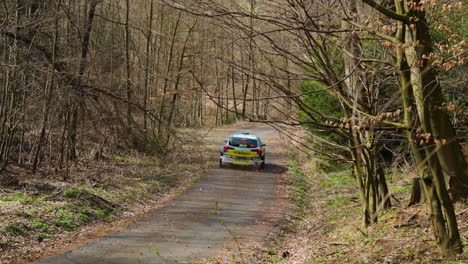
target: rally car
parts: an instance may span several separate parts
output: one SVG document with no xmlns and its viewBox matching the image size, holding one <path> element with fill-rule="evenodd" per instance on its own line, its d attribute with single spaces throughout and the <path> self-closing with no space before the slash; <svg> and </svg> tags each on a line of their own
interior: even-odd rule
<svg viewBox="0 0 468 264">
<path fill-rule="evenodd" d="M 261 170 L 263 170 L 265 165 L 265 144 L 263 144 L 258 136 L 252 135 L 248 133 L 244 133 L 240 134 L 234 134 L 230 136 L 225 142 L 226 143 L 220 153 L 219 166 L 222 167 L 226 164 L 243 165 L 252 165 L 256 167 Z"/>
</svg>

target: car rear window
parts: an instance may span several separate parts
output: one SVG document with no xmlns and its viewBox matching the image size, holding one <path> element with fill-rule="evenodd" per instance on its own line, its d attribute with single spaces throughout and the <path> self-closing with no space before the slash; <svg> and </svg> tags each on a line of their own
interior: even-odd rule
<svg viewBox="0 0 468 264">
<path fill-rule="evenodd" d="M 230 138 L 229 144 L 232 146 L 241 147 L 252 148 L 256 148 L 257 146 L 257 140 L 253 139 L 243 138 L 232 137 L 234 138 Z"/>
</svg>

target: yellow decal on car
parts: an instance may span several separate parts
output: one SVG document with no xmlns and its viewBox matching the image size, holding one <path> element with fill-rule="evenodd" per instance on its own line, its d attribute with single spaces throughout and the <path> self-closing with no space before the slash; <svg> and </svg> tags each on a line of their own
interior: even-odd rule
<svg viewBox="0 0 468 264">
<path fill-rule="evenodd" d="M 252 159 L 251 158 L 237 157 L 233 157 L 232 159 L 234 164 L 239 165 L 250 165 L 252 161 Z"/>
<path fill-rule="evenodd" d="M 229 149 L 226 153 L 227 155 L 243 157 L 259 157 L 259 154 L 256 152 L 248 150 L 247 150 Z"/>
</svg>

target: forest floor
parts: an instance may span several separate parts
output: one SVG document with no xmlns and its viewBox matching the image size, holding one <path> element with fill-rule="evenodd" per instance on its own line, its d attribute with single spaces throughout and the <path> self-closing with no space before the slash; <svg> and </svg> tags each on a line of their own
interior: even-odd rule
<svg viewBox="0 0 468 264">
<path fill-rule="evenodd" d="M 431 228 L 427 206 L 423 204 L 408 206 L 414 174 L 414 170 L 397 168 L 387 176 L 389 187 L 393 195 L 392 200 L 393 207 L 379 216 L 379 223 L 368 228 L 362 228 L 361 207 L 359 203 L 358 191 L 349 168 L 344 167 L 330 171 L 323 171 L 317 160 L 301 153 L 285 144 L 286 150 L 282 162 L 288 164 L 290 170 L 282 178 L 279 188 L 283 190 L 283 197 L 289 200 L 293 206 L 291 215 L 282 225 L 272 230 L 269 236 L 260 243 L 241 243 L 238 247 L 223 251 L 215 257 L 201 262 L 214 264 L 227 263 L 329 263 L 387 263 L 433 263 L 468 264 L 468 203 L 456 203 L 457 218 L 465 250 L 464 254 L 452 259 L 443 258 L 437 250 Z M 301 133 L 299 129 L 296 134 Z"/>
<path fill-rule="evenodd" d="M 2 176 L 0 188 L 0 264 L 25 263 L 63 252 L 93 239 L 121 230 L 149 211 L 162 207 L 197 182 L 201 175 L 205 174 L 213 157 L 209 155 L 199 140 L 210 132 L 207 128 L 196 131 L 181 131 L 190 134 L 189 143 L 185 144 L 165 159 L 147 156 L 135 152 L 118 155 L 111 155 L 100 161 L 85 160 L 74 163 L 67 171 L 56 172 L 44 170 L 34 175 L 24 168 L 12 167 Z M 248 122 L 216 128 L 217 133 L 228 134 L 239 129 L 253 127 Z"/>
</svg>

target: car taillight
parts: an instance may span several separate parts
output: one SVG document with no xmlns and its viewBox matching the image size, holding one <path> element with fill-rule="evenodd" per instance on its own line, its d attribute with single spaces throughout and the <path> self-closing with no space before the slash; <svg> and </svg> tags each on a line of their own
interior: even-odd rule
<svg viewBox="0 0 468 264">
<path fill-rule="evenodd" d="M 228 146 L 224 146 L 224 152 L 228 151 L 226 150 L 235 149 L 232 147 Z"/>
<path fill-rule="evenodd" d="M 259 153 L 262 153 L 263 150 L 261 149 L 252 149 L 251 151 Z"/>
</svg>

